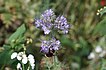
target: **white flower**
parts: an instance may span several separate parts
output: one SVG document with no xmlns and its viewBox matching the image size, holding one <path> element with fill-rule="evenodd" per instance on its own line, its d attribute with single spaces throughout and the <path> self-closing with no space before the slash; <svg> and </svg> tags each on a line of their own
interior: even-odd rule
<svg viewBox="0 0 106 70">
<path fill-rule="evenodd" d="M 23 53 L 22 58 L 26 58 L 26 54 L 24 54 Z"/>
<path fill-rule="evenodd" d="M 17 56 L 18 61 L 19 60 L 22 60 L 22 54 L 23 56 L 24 52 L 19 52 Z"/>
<path fill-rule="evenodd" d="M 22 63 L 25 64 L 29 61 L 28 60 L 27 57 L 23 57 L 22 59 Z"/>
<path fill-rule="evenodd" d="M 29 62 L 32 68 L 33 70 L 35 65 L 34 62 L 35 62 L 34 57 L 32 54 L 29 54 L 28 57 Z"/>
<path fill-rule="evenodd" d="M 19 62 L 17 65 L 17 69 L 21 69 L 21 64 Z"/>
<path fill-rule="evenodd" d="M 32 64 L 35 62 L 34 57 L 34 56 L 30 54 L 28 55 L 28 59 L 31 65 Z"/>
<path fill-rule="evenodd" d="M 31 54 L 29 54 L 28 57 L 30 59 L 35 57 Z"/>
<path fill-rule="evenodd" d="M 18 55 L 17 58 L 19 60 L 23 59 L 22 58 L 22 57 Z"/>
<path fill-rule="evenodd" d="M 98 46 L 95 48 L 95 52 L 99 53 L 103 51 L 101 47 L 102 46 Z"/>
<path fill-rule="evenodd" d="M 33 70 L 35 65 L 34 62 L 35 62 L 34 57 L 31 53 L 30 55 L 29 53 L 28 58 L 24 52 L 19 52 L 18 55 L 15 51 L 11 56 L 11 59 L 13 59 L 17 57 L 17 60 L 21 61 L 23 64 L 27 64 L 28 60 L 29 62 L 29 63 L 32 68 Z M 22 70 L 22 68 L 20 63 L 18 63 L 17 66 L 17 70 Z"/>
<path fill-rule="evenodd" d="M 31 64 L 32 69 L 34 69 L 35 64 Z"/>
<path fill-rule="evenodd" d="M 88 59 L 94 59 L 95 57 L 95 55 L 92 51 L 88 57 Z"/>
<path fill-rule="evenodd" d="M 35 61 L 33 58 L 31 59 L 29 59 L 30 64 L 33 64 Z"/>
<path fill-rule="evenodd" d="M 11 58 L 12 59 L 16 58 L 17 56 L 17 52 L 13 52 L 15 53 L 12 53 Z"/>
<path fill-rule="evenodd" d="M 22 63 L 25 64 L 28 62 L 28 59 L 25 53 L 23 52 L 19 52 L 17 56 L 17 58 L 20 62 L 22 59 Z"/>
</svg>

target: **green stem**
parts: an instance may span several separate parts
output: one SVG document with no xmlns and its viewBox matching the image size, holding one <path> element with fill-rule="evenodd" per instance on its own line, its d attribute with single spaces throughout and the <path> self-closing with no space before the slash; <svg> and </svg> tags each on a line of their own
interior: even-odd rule
<svg viewBox="0 0 106 70">
<path fill-rule="evenodd" d="M 56 56 L 53 56 L 54 67 L 55 67 L 57 63 L 56 58 Z"/>
<path fill-rule="evenodd" d="M 48 70 L 52 69 L 51 68 L 48 62 L 47 63 Z"/>
<path fill-rule="evenodd" d="M 48 57 L 46 60 L 46 63 L 48 70 L 51 70 L 51 67 L 48 61 Z"/>
<path fill-rule="evenodd" d="M 29 65 L 27 70 L 30 70 L 30 66 Z"/>
<path fill-rule="evenodd" d="M 50 70 L 50 66 L 48 69 Z"/>
<path fill-rule="evenodd" d="M 22 62 L 22 70 L 26 70 L 24 68 L 24 64 Z"/>
</svg>

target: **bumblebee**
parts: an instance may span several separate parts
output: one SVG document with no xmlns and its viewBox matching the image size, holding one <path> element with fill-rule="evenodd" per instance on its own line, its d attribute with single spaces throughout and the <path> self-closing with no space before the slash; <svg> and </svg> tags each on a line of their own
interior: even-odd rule
<svg viewBox="0 0 106 70">
<path fill-rule="evenodd" d="M 50 57 L 54 56 L 55 49 L 54 51 L 54 49 L 50 50 L 49 48 L 49 52 L 45 54 L 46 57 Z"/>
</svg>

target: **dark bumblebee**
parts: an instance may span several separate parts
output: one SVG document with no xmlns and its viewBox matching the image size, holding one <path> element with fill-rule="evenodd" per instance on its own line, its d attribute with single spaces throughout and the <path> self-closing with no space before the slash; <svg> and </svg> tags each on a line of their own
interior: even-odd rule
<svg viewBox="0 0 106 70">
<path fill-rule="evenodd" d="M 55 50 L 54 49 L 50 50 L 49 48 L 49 52 L 45 54 L 45 56 L 50 57 L 54 56 L 54 55 Z"/>
</svg>

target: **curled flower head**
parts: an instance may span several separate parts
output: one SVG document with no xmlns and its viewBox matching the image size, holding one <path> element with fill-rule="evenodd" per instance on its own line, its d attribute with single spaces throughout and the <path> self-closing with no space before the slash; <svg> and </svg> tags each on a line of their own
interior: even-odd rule
<svg viewBox="0 0 106 70">
<path fill-rule="evenodd" d="M 44 31 L 44 34 L 49 34 L 51 30 L 50 29 L 50 28 L 46 26 L 42 26 L 42 30 Z"/>
<path fill-rule="evenodd" d="M 41 14 L 40 19 L 35 19 L 35 24 L 37 28 L 38 28 L 38 27 L 44 31 L 44 34 L 49 34 L 52 30 L 54 28 L 58 30 L 56 31 L 61 31 L 65 34 L 68 33 L 69 25 L 67 22 L 66 18 L 64 16 L 60 16 L 56 18 L 56 16 L 54 12 L 50 9 L 47 10 L 43 12 L 45 13 Z"/>
<path fill-rule="evenodd" d="M 53 11 L 51 9 L 44 11 L 43 15 L 42 13 L 40 19 L 35 19 L 36 22 L 35 23 L 36 27 L 40 27 L 44 32 L 44 34 L 49 34 L 53 25 L 52 21 L 55 19 L 55 15 Z"/>
<path fill-rule="evenodd" d="M 50 23 L 55 19 L 55 15 L 53 11 L 51 10 L 53 9 L 49 9 L 45 11 L 44 12 L 41 16 L 41 19 L 45 22 L 50 22 Z"/>
<path fill-rule="evenodd" d="M 35 19 L 36 23 L 35 21 L 35 24 L 37 28 L 42 26 L 43 24 L 42 20 L 38 19 Z"/>
<path fill-rule="evenodd" d="M 55 39 L 55 38 L 50 39 L 52 40 L 46 41 L 42 41 L 41 48 L 41 52 L 45 53 L 46 54 L 51 53 L 51 50 L 53 54 L 55 50 L 56 51 L 59 50 L 60 46 L 60 41 Z"/>
<path fill-rule="evenodd" d="M 60 16 L 56 18 L 55 23 L 55 28 L 59 29 L 60 30 L 64 33 L 68 33 L 69 25 L 67 22 L 66 18 L 64 16 Z"/>
<path fill-rule="evenodd" d="M 50 45 L 49 47 L 50 42 L 48 41 L 42 41 L 41 48 L 41 52 L 46 53 L 50 52 L 49 51 L 49 49 Z"/>
</svg>

